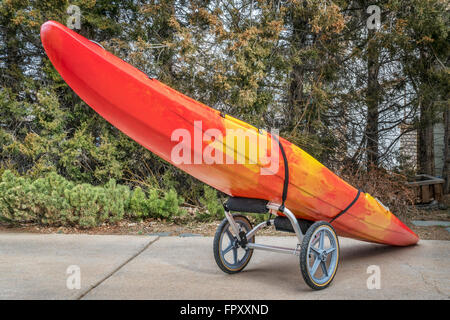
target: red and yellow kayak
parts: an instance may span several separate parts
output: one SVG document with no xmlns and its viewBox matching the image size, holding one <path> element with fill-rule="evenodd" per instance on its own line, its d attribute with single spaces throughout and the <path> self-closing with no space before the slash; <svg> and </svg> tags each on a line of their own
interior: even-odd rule
<svg viewBox="0 0 450 320">
<path fill-rule="evenodd" d="M 245 131 L 249 139 L 267 138 L 267 146 L 258 145 L 258 152 L 262 151 L 269 155 L 273 148 L 271 135 L 235 118 L 226 115 L 184 95 L 145 74 L 87 39 L 57 22 L 49 21 L 41 26 L 42 43 L 49 58 L 62 77 L 75 92 L 91 107 L 104 118 L 124 133 L 149 150 L 205 183 L 231 196 L 263 199 L 281 203 L 285 170 L 283 158 L 279 157 L 275 166 L 257 159 L 253 161 L 230 161 L 242 157 L 248 160 L 250 151 L 247 146 L 244 156 L 226 144 L 229 129 Z M 285 205 L 299 218 L 315 221 L 320 220 L 330 221 L 350 204 L 359 191 L 344 181 L 300 148 L 280 138 L 288 162 L 289 174 L 289 185 Z M 339 235 L 361 240 L 399 246 L 416 244 L 419 237 L 378 201 L 366 193 L 361 193 L 357 200 L 346 212 L 332 223 Z M 181 144 L 190 154 L 183 154 L 193 163 L 173 161 L 173 153 Z M 207 149 L 212 157 L 223 156 L 224 161 L 201 161 Z M 185 132 L 193 136 L 191 141 L 180 138 Z M 261 174 L 262 169 L 277 168 L 270 174 Z M 174 132 L 181 133 L 178 140 L 174 139 Z"/>
</svg>

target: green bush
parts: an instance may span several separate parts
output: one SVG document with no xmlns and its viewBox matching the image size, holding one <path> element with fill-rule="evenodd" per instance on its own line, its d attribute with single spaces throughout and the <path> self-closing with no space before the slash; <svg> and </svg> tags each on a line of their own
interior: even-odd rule
<svg viewBox="0 0 450 320">
<path fill-rule="evenodd" d="M 88 184 L 76 184 L 67 180 L 55 173 L 49 173 L 44 177 L 33 179 L 17 176 L 7 169 L 1 176 L 0 185 L 0 221 L 12 224 L 33 222 L 44 225 L 59 226 L 79 226 L 85 228 L 97 226 L 103 223 L 114 223 L 124 218 L 135 219 L 141 219 L 149 217 L 157 217 L 170 218 L 183 214 L 180 204 L 184 202 L 173 189 L 162 193 L 155 189 L 150 189 L 148 197 L 142 189 L 138 187 L 133 190 L 123 185 L 117 185 L 115 180 L 111 179 L 103 186 L 95 186 Z"/>
<path fill-rule="evenodd" d="M 132 193 L 130 200 L 130 208 L 134 217 L 140 219 L 146 216 L 148 212 L 148 207 L 147 200 L 146 196 L 144 192 L 140 187 L 136 187 Z"/>
<path fill-rule="evenodd" d="M 149 193 L 149 197 L 147 201 L 148 208 L 151 215 L 156 217 L 167 218 L 174 216 L 180 216 L 185 212 L 178 206 L 185 201 L 181 198 L 179 198 L 175 190 L 171 188 L 167 193 L 166 191 L 161 199 L 159 195 L 158 191 L 153 189 Z"/>
<path fill-rule="evenodd" d="M 199 200 L 206 210 L 198 214 L 198 218 L 201 220 L 209 220 L 207 221 L 216 220 L 220 220 L 224 218 L 224 209 L 222 204 L 218 197 L 216 190 L 208 186 L 204 185 L 204 196 Z"/>
</svg>

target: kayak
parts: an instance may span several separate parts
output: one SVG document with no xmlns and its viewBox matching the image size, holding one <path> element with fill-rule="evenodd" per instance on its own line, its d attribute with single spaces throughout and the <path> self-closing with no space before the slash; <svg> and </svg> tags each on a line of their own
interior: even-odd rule
<svg viewBox="0 0 450 320">
<path fill-rule="evenodd" d="M 49 21 L 41 25 L 41 39 L 45 50 L 51 62 L 67 84 L 95 111 L 114 126 L 144 147 L 199 180 L 230 196 L 261 199 L 284 204 L 297 218 L 312 221 L 331 221 L 338 235 L 365 241 L 398 246 L 412 245 L 418 242 L 418 236 L 376 199 L 367 193 L 361 192 L 343 180 L 303 150 L 272 132 L 256 128 L 247 123 L 222 113 L 180 93 L 155 79 L 149 78 L 146 74 L 110 53 L 100 46 L 57 22 Z M 288 175 L 287 194 L 283 198 L 285 175 Z"/>
</svg>

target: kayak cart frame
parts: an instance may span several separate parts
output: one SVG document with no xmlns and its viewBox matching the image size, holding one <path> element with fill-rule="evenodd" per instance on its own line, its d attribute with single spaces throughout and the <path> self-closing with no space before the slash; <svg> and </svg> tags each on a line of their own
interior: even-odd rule
<svg viewBox="0 0 450 320">
<path fill-rule="evenodd" d="M 271 135 L 278 142 L 284 163 L 284 180 L 281 204 L 275 203 L 262 199 L 235 197 L 229 198 L 224 205 L 225 218 L 218 227 L 214 238 L 213 249 L 215 260 L 220 269 L 226 273 L 233 274 L 242 271 L 249 262 L 255 249 L 289 254 L 299 257 L 301 273 L 307 285 L 316 290 L 323 289 L 330 285 L 337 271 L 339 259 L 339 240 L 333 227 L 329 222 L 323 221 L 313 222 L 297 218 L 285 205 L 289 183 L 289 172 L 286 154 L 278 137 Z M 255 235 L 258 230 L 269 226 L 275 226 L 276 230 L 295 233 L 298 241 L 296 248 L 287 248 L 255 243 Z M 230 213 L 233 211 L 264 214 L 270 213 L 269 219 L 259 224 L 253 228 L 251 222 L 243 215 Z M 344 213 L 352 206 L 356 199 L 348 207 L 336 216 L 331 222 Z M 276 215 L 275 219 L 271 219 L 272 214 Z"/>
<path fill-rule="evenodd" d="M 299 256 L 299 244 L 303 242 L 304 235 L 296 218 L 292 212 L 288 209 L 284 207 L 282 212 L 289 220 L 296 235 L 298 239 L 298 243 L 297 248 L 293 249 L 266 245 L 262 245 L 253 243 L 248 243 L 248 248 L 253 249 L 257 249 L 296 255 Z M 273 225 L 275 223 L 274 219 L 268 219 L 270 220 L 261 223 L 256 226 L 250 231 L 246 234 L 246 238 L 248 239 L 255 235 L 257 231 L 263 228 Z M 230 211 L 225 210 L 225 215 L 227 220 L 237 235 L 237 239 L 241 240 L 239 235 L 238 226 L 234 220 L 232 215 Z M 278 212 L 281 206 L 281 205 L 274 203 L 268 203 L 266 208 L 275 212 Z"/>
<path fill-rule="evenodd" d="M 339 241 L 334 229 L 329 222 L 321 221 L 313 222 L 297 218 L 289 209 L 279 204 L 260 199 L 240 198 L 231 198 L 224 204 L 225 218 L 217 229 L 214 239 L 213 251 L 216 262 L 220 269 L 226 273 L 233 274 L 242 271 L 249 262 L 254 250 L 261 250 L 289 254 L 299 257 L 301 273 L 306 283 L 313 289 L 318 290 L 323 289 L 330 285 L 336 273 L 339 260 Z M 255 243 L 255 235 L 260 229 L 274 225 L 275 230 L 295 233 L 298 242 L 296 248 L 289 248 Z M 244 216 L 240 214 L 232 214 L 231 211 L 255 213 L 271 213 L 269 219 L 253 227 L 250 221 Z M 273 213 L 276 217 L 271 219 Z"/>
</svg>

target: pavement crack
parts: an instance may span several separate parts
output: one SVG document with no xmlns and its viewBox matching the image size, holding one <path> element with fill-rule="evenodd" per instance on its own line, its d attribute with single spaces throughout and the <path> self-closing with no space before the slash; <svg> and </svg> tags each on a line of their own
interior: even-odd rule
<svg viewBox="0 0 450 320">
<path fill-rule="evenodd" d="M 74 299 L 76 300 L 80 300 L 82 299 L 94 289 L 96 288 L 112 276 L 123 267 L 140 255 L 143 252 L 152 244 L 161 238 L 158 235 L 155 240 L 150 240 L 145 246 L 132 256 L 113 270 L 100 280 L 98 282 L 91 286 L 78 296 Z"/>
<path fill-rule="evenodd" d="M 438 294 L 443 296 L 447 298 L 448 300 L 449 296 L 446 293 L 442 292 L 438 286 L 436 285 L 435 281 L 431 281 L 427 280 L 424 274 L 420 269 L 413 266 L 408 263 L 405 265 L 407 265 L 412 269 L 416 271 L 420 274 L 422 281 L 427 285 L 433 288 Z"/>
<path fill-rule="evenodd" d="M 419 272 L 424 283 L 430 286 L 435 289 L 436 292 L 441 295 L 447 298 L 448 300 L 449 296 L 448 295 L 441 291 L 439 287 L 438 287 L 434 281 L 432 283 L 425 278 L 425 276 L 422 271 L 419 270 Z"/>
</svg>

